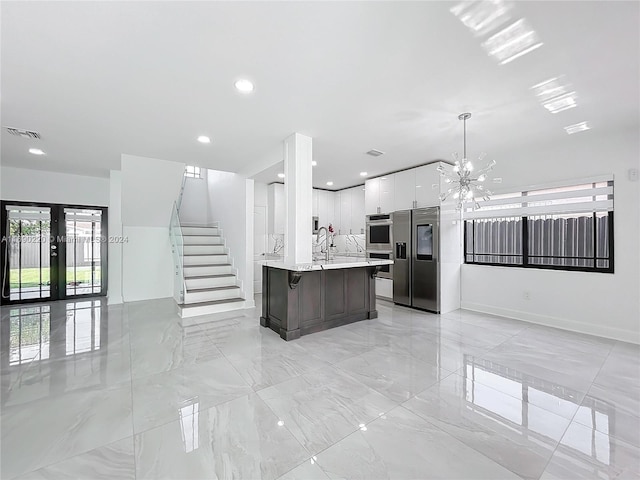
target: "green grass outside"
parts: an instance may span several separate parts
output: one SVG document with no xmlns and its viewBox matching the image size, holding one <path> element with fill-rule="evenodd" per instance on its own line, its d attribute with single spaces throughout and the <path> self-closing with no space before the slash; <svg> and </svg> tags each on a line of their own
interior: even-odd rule
<svg viewBox="0 0 640 480">
<path fill-rule="evenodd" d="M 20 275 L 23 288 L 28 287 L 36 287 L 42 284 L 47 286 L 50 282 L 50 268 L 42 268 L 42 280 L 40 280 L 40 269 L 36 268 L 32 268 L 22 269 Z M 91 284 L 91 267 L 76 267 L 75 281 L 84 284 Z M 20 285 L 19 280 L 18 269 L 10 269 L 10 288 L 19 288 Z M 74 271 L 73 267 L 67 267 L 67 283 L 74 282 Z M 101 273 L 100 268 L 96 268 L 95 275 L 95 280 L 99 282 Z"/>
</svg>

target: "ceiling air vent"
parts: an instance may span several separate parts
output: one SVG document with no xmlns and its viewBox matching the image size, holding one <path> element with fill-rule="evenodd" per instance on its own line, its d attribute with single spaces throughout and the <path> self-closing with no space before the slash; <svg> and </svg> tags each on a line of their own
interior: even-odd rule
<svg viewBox="0 0 640 480">
<path fill-rule="evenodd" d="M 34 139 L 40 139 L 41 137 L 39 133 L 34 131 L 30 131 L 11 127 L 5 127 L 7 131 L 9 134 L 25 138 Z"/>
<path fill-rule="evenodd" d="M 384 154 L 384 152 L 374 149 L 371 150 L 365 153 L 371 156 L 376 157 L 380 156 Z"/>
</svg>

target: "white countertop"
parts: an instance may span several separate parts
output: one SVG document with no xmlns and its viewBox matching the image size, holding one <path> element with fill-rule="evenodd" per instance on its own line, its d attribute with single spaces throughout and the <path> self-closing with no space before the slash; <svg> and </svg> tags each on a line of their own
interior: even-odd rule
<svg viewBox="0 0 640 480">
<path fill-rule="evenodd" d="M 391 260 L 377 259 L 372 259 L 360 257 L 344 257 L 333 259 L 328 261 L 324 260 L 320 260 L 309 263 L 296 264 L 286 263 L 282 260 L 267 261 L 263 262 L 265 266 L 293 271 L 311 271 L 350 268 L 373 266 L 389 265 L 395 263 Z"/>
</svg>

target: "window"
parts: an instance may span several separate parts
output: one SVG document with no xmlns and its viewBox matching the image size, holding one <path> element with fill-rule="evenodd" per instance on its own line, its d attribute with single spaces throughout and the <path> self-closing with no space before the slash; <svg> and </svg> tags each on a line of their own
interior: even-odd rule
<svg viewBox="0 0 640 480">
<path fill-rule="evenodd" d="M 587 183 L 543 189 L 538 189 L 503 195 L 497 195 L 480 204 L 480 210 L 465 210 L 465 263 L 586 271 L 613 273 L 613 179 L 598 179 Z"/>
<path fill-rule="evenodd" d="M 202 178 L 201 171 L 200 167 L 192 166 L 186 166 L 185 169 L 184 176 L 190 178 Z"/>
</svg>

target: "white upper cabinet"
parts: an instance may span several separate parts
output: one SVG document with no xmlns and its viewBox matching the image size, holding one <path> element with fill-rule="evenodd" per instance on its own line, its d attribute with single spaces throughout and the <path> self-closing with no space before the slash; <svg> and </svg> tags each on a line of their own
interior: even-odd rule
<svg viewBox="0 0 640 480">
<path fill-rule="evenodd" d="M 312 216 L 318 216 L 319 198 L 319 192 L 317 189 L 313 189 L 312 192 Z"/>
<path fill-rule="evenodd" d="M 380 193 L 380 198 L 379 202 L 380 208 L 381 213 L 390 213 L 395 211 L 394 198 L 394 189 L 395 175 L 387 175 L 380 178 L 380 185 L 379 189 Z"/>
<path fill-rule="evenodd" d="M 285 202 L 284 185 L 282 184 L 276 183 L 268 186 L 267 194 L 268 210 L 268 234 L 284 234 L 285 224 Z"/>
<path fill-rule="evenodd" d="M 334 230 L 334 234 L 338 234 L 340 229 L 341 221 L 341 206 L 340 202 L 341 196 L 341 192 L 332 192 L 331 195 L 334 203 L 333 204 L 332 219 L 331 224 Z"/>
<path fill-rule="evenodd" d="M 367 180 L 365 184 L 365 211 L 366 215 L 381 213 L 389 213 L 394 211 L 394 175 L 387 175 L 376 179 Z"/>
<path fill-rule="evenodd" d="M 410 169 L 395 173 L 395 183 L 394 187 L 395 191 L 394 199 L 394 211 L 411 209 L 415 208 L 416 192 L 416 169 Z"/>
<path fill-rule="evenodd" d="M 332 193 L 322 190 L 318 190 L 318 214 L 319 226 L 322 227 L 322 226 L 327 227 L 329 223 L 329 217 L 333 218 L 333 204 L 331 204 L 331 212 L 329 209 L 329 197 Z"/>
<path fill-rule="evenodd" d="M 351 212 L 352 204 L 352 200 L 351 189 L 347 189 L 341 191 L 337 193 L 336 200 L 339 201 L 340 207 L 340 218 L 338 223 L 338 234 L 351 234 L 351 222 L 352 216 Z"/>
<path fill-rule="evenodd" d="M 400 210 L 405 210 L 423 207 L 440 206 L 439 196 L 441 192 L 440 185 L 440 176 L 437 168 L 441 162 L 437 162 L 432 164 L 410 169 L 368 180 L 365 184 L 365 215 L 380 213 L 389 213 Z"/>
<path fill-rule="evenodd" d="M 366 180 L 365 185 L 365 214 L 369 215 L 378 213 L 378 209 L 380 205 L 379 201 L 380 189 L 380 178 L 373 178 L 375 179 Z"/>
<path fill-rule="evenodd" d="M 351 233 L 356 234 L 363 234 L 365 226 L 365 187 L 361 185 L 351 189 Z"/>
<path fill-rule="evenodd" d="M 440 161 L 432 164 L 422 166 L 415 169 L 415 183 L 416 201 L 417 207 L 425 207 L 440 206 L 440 201 L 439 197 L 440 193 L 440 175 L 436 168 L 440 165 Z"/>
</svg>

